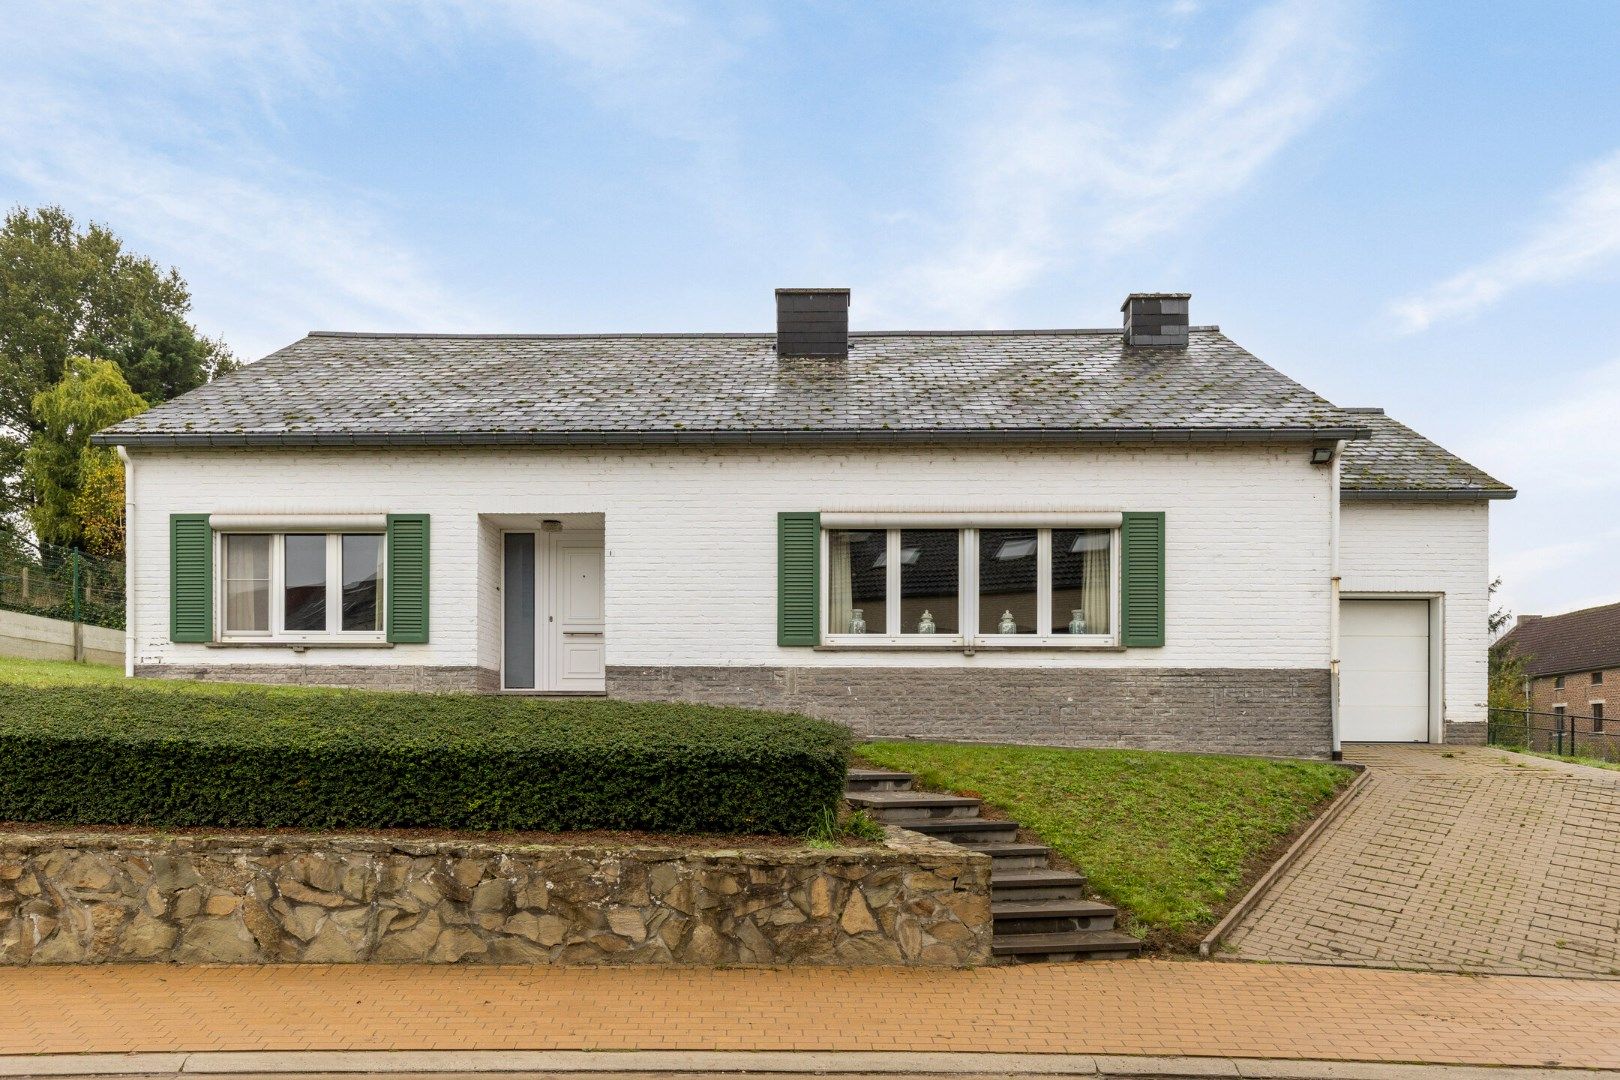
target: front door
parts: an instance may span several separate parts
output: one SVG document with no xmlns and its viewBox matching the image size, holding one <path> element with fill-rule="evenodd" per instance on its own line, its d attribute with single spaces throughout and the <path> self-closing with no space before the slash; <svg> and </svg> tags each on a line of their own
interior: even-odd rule
<svg viewBox="0 0 1620 1080">
<path fill-rule="evenodd" d="M 556 532 L 507 532 L 504 537 L 503 599 L 503 689 L 565 693 L 599 693 L 605 689 L 605 654 L 603 590 L 603 537 L 600 531 L 566 531 Z"/>
</svg>

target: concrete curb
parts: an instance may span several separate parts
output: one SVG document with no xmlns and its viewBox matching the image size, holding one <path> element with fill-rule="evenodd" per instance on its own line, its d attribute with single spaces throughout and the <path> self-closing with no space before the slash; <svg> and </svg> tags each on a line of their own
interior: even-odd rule
<svg viewBox="0 0 1620 1080">
<path fill-rule="evenodd" d="M 1199 944 L 1198 951 L 1201 957 L 1211 957 L 1240 921 L 1252 911 L 1275 883 L 1304 853 L 1327 828 L 1340 817 L 1354 799 L 1359 796 L 1371 779 L 1371 772 L 1365 765 L 1342 763 L 1358 771 L 1355 779 L 1306 829 L 1272 866 L 1266 871 Z"/>
<path fill-rule="evenodd" d="M 467 1078 L 504 1074 L 587 1077 L 609 1074 L 661 1078 L 747 1074 L 799 1077 L 835 1075 L 847 1078 L 997 1076 L 1097 1077 L 1106 1080 L 1184 1080 L 1188 1078 L 1251 1078 L 1255 1080 L 1531 1080 L 1551 1074 L 1570 1080 L 1620 1080 L 1620 1071 L 1553 1067 L 1468 1066 L 1230 1058 L 974 1053 L 675 1051 L 376 1051 L 221 1052 L 0 1056 L 0 1077 L 259 1076 L 287 1080 L 294 1078 L 419 1075 Z"/>
</svg>

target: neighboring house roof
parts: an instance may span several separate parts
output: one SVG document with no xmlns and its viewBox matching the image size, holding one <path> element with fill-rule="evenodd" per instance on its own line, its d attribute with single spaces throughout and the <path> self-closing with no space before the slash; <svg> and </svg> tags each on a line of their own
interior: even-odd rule
<svg viewBox="0 0 1620 1080">
<path fill-rule="evenodd" d="M 1348 443 L 1343 454 L 1340 481 L 1343 499 L 1386 499 L 1513 498 L 1515 490 L 1376 409 L 1354 408 L 1345 410 L 1371 431 L 1368 438 Z"/>
<path fill-rule="evenodd" d="M 132 446 L 468 445 L 594 443 L 881 441 L 1005 437 L 1099 440 L 1319 441 L 1360 436 L 1367 425 L 1259 360 L 1212 327 L 1197 327 L 1185 349 L 1127 347 L 1119 330 L 851 333 L 849 358 L 778 358 L 770 334 L 539 336 L 314 333 L 260 361 L 100 433 L 96 442 Z"/>
<path fill-rule="evenodd" d="M 1497 647 L 1524 659 L 1526 673 L 1535 676 L 1553 675 L 1620 668 L 1620 602 L 1553 616 L 1524 616 L 1499 642 Z"/>
</svg>

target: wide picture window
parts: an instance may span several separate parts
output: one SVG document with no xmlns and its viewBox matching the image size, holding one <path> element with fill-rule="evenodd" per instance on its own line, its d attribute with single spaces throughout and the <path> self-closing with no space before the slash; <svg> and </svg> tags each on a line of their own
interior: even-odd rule
<svg viewBox="0 0 1620 1080">
<path fill-rule="evenodd" d="M 384 630 L 383 611 L 384 538 L 381 534 L 289 533 L 234 533 L 221 536 L 223 636 L 227 638 L 310 639 L 381 639 Z"/>
<path fill-rule="evenodd" d="M 1117 641 L 1117 528 L 833 528 L 826 530 L 825 633 L 830 645 L 1111 645 Z"/>
</svg>

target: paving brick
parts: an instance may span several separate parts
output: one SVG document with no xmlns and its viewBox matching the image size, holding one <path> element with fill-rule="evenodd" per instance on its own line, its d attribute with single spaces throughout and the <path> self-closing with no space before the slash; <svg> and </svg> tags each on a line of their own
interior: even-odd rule
<svg viewBox="0 0 1620 1080">
<path fill-rule="evenodd" d="M 1345 756 L 1372 769 L 1369 785 L 1230 937 L 1228 945 L 1240 958 L 1413 967 L 1471 972 L 1620 976 L 1620 901 L 1607 871 L 1620 857 L 1620 772 L 1571 767 L 1487 749 L 1352 745 Z"/>
</svg>

